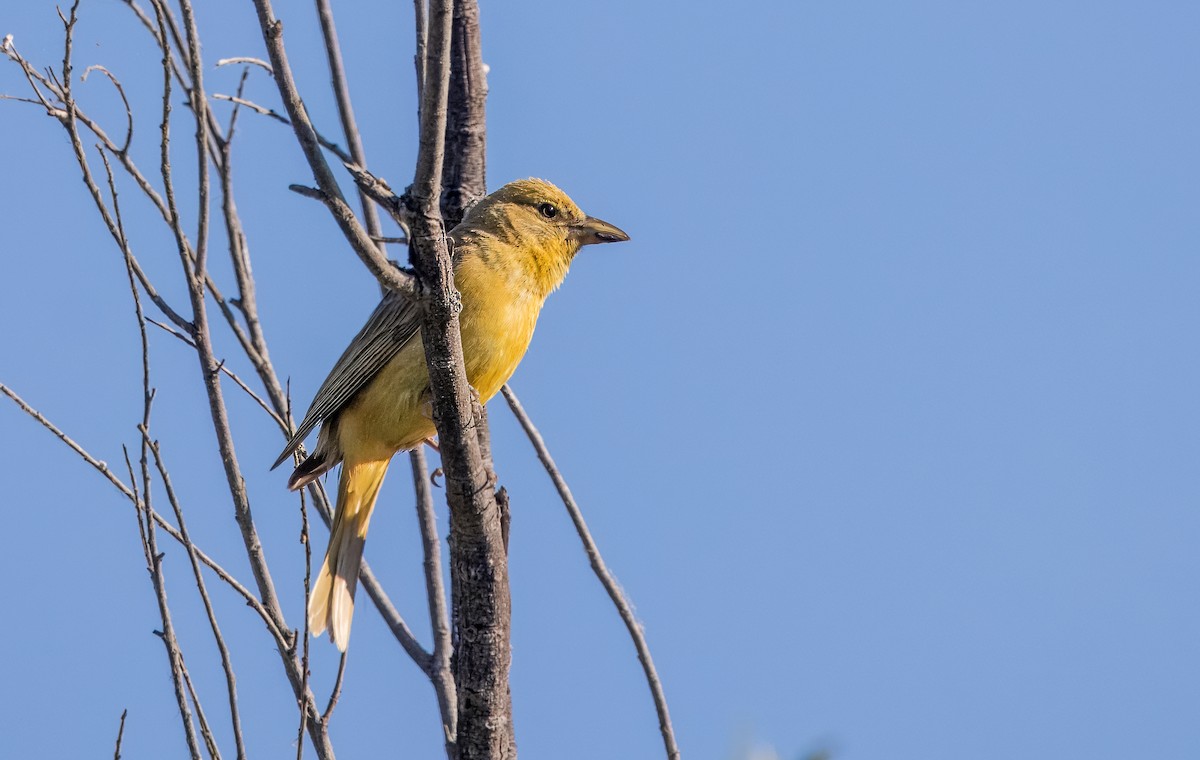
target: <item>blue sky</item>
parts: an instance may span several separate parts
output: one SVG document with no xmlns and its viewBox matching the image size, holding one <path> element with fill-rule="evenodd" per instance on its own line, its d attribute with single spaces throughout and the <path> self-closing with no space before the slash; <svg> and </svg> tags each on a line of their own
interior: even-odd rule
<svg viewBox="0 0 1200 760">
<path fill-rule="evenodd" d="M 576 492 L 610 565 L 636 603 L 666 688 L 685 757 L 726 760 L 747 743 L 770 745 L 789 760 L 820 746 L 847 760 L 1192 757 L 1200 753 L 1200 553 L 1200 363 L 1194 334 L 1200 315 L 1200 107 L 1196 95 L 1200 9 L 1193 3 L 666 3 L 483 3 L 491 186 L 529 175 L 555 180 L 589 212 L 626 228 L 634 241 L 585 251 L 544 312 L 532 349 L 513 381 Z M 5 743 L 14 756 L 76 757 L 110 750 L 121 709 L 128 708 L 125 757 L 185 755 L 131 508 L 55 440 L 8 404 L 0 404 L 0 457 L 8 469 L 0 670 Z M 63 131 L 33 108 L 1 103 L 0 377 L 102 458 L 116 464 L 140 417 L 138 346 L 120 260 L 79 182 Z M 632 647 L 589 567 L 552 488 L 502 403 L 491 405 L 498 472 L 513 496 L 514 703 L 523 757 L 661 757 L 656 722 Z M 236 152 L 238 188 L 273 359 L 303 406 L 375 303 L 377 289 L 320 208 L 285 189 L 310 177 L 286 129 L 246 113 Z M 359 606 L 345 691 L 330 729 L 341 757 L 440 754 L 433 693 L 366 604 Z M 248 579 L 193 359 L 181 343 L 153 335 L 157 430 L 197 542 Z M 409 180 L 415 148 L 410 7 L 340 5 L 338 19 L 371 168 L 400 187 Z M 296 503 L 269 467 L 282 441 L 251 404 L 230 390 L 236 438 L 259 528 L 291 621 L 300 622 L 302 561 Z M 218 614 L 231 636 L 252 757 L 292 752 L 294 708 L 270 642 L 232 594 L 218 593 Z M 105 63 L 140 101 L 134 156 L 153 169 L 158 59 L 120 3 L 84 3 L 76 66 Z M 428 642 L 411 488 L 399 467 L 385 487 L 366 553 L 406 617 Z M 221 724 L 223 685 L 180 550 L 167 546 L 166 570 L 187 656 L 211 719 Z M 238 72 L 212 66 L 221 57 L 264 54 L 248 1 L 200 7 L 208 91 L 232 92 Z M 297 76 L 314 119 L 332 132 L 336 121 L 309 3 L 278 3 Z M 0 25 L 27 57 L 50 66 L 62 57 L 53 3 L 5 8 Z M 182 303 L 172 243 L 128 188 L 126 218 L 141 221 L 138 254 L 170 297 Z M 80 88 L 82 102 L 120 133 L 113 93 L 95 80 Z M 337 666 L 331 645 L 314 641 L 315 689 L 326 694 Z M 271 83 L 253 74 L 248 96 L 275 106 Z M 15 66 L 0 67 L 0 91 L 24 95 Z M 218 352 L 249 376 L 228 334 L 218 333 Z"/>
</svg>

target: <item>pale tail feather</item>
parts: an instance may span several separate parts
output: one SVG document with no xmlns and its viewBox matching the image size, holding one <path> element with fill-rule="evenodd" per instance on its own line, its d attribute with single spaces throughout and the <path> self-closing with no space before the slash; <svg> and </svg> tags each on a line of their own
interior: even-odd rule
<svg viewBox="0 0 1200 760">
<path fill-rule="evenodd" d="M 312 592 L 308 611 L 309 625 L 313 635 L 318 636 L 328 630 L 331 638 L 340 651 L 346 651 L 354 608 L 354 598 L 366 535 L 378 492 L 387 470 L 388 459 L 344 464 L 339 481 L 338 497 L 331 535 L 325 559 Z"/>
</svg>

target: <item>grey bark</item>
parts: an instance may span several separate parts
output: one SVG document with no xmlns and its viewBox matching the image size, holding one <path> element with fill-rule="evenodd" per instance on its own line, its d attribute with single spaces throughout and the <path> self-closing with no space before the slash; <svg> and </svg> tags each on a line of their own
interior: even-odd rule
<svg viewBox="0 0 1200 760">
<path fill-rule="evenodd" d="M 479 115 L 468 131 L 456 130 L 448 142 L 447 103 L 454 87 L 470 102 L 481 79 L 451 82 L 452 0 L 431 1 L 421 119 L 421 142 L 416 175 L 406 201 L 412 214 L 412 262 L 422 286 L 424 314 L 422 329 L 451 518 L 449 541 L 455 641 L 453 668 L 458 697 L 458 751 L 460 760 L 499 760 L 515 757 L 509 687 L 511 611 L 507 562 L 492 474 L 487 466 L 481 441 L 482 409 L 474 402 L 465 375 L 458 321 L 459 295 L 455 289 L 440 207 L 447 189 L 451 198 L 465 199 L 466 193 L 483 192 L 482 105 L 468 112 Z M 465 21 L 478 16 L 473 1 L 459 0 L 459 14 Z M 478 28 L 475 22 L 475 47 L 464 43 L 464 50 L 474 50 L 475 65 L 462 68 L 481 74 L 483 65 L 478 62 Z M 464 167 L 474 172 L 471 188 L 463 184 Z M 468 145 L 456 135 L 478 135 Z M 449 170 L 450 183 L 441 185 Z M 454 154 L 446 160 L 447 147 Z"/>
<path fill-rule="evenodd" d="M 481 53 L 478 4 L 473 0 L 457 0 L 454 4 L 450 57 L 451 72 L 447 107 L 446 146 L 442 174 L 441 210 L 447 228 L 453 228 L 462 218 L 466 207 L 486 194 L 486 133 L 485 110 L 487 91 L 486 75 Z"/>
</svg>

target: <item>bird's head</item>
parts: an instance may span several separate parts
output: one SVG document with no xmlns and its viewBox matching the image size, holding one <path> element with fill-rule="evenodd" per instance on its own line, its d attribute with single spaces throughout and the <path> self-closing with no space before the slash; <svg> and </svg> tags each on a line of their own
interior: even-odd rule
<svg viewBox="0 0 1200 760">
<path fill-rule="evenodd" d="M 538 179 L 523 179 L 506 184 L 471 207 L 456 232 L 486 238 L 511 250 L 512 258 L 524 264 L 529 273 L 537 277 L 542 288 L 547 293 L 560 284 L 573 257 L 584 245 L 628 241 L 630 236 L 615 226 L 598 218 L 588 216 L 561 190 L 549 182 Z"/>
</svg>

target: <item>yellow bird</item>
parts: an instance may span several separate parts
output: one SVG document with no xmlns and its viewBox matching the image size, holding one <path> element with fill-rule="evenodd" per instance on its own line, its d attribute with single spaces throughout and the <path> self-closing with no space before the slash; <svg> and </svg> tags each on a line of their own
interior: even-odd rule
<svg viewBox="0 0 1200 760">
<path fill-rule="evenodd" d="M 387 294 L 323 382 L 302 422 L 273 467 L 290 457 L 316 425 L 322 424 L 315 450 L 297 466 L 287 483 L 292 491 L 301 488 L 342 462 L 330 542 L 308 608 L 309 627 L 315 637 L 327 630 L 339 650 L 346 651 L 361 560 L 370 517 L 391 458 L 399 451 L 416 448 L 436 433 L 431 417 L 429 381 L 417 309 L 401 295 Z M 545 298 L 562 283 L 573 258 L 583 245 L 627 241 L 628 235 L 610 223 L 585 215 L 566 194 L 545 180 L 529 179 L 512 182 L 479 201 L 450 233 L 456 287 L 463 297 L 460 324 L 467 380 L 484 402 L 494 396 L 512 375 L 527 350 Z"/>
</svg>

